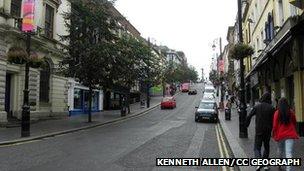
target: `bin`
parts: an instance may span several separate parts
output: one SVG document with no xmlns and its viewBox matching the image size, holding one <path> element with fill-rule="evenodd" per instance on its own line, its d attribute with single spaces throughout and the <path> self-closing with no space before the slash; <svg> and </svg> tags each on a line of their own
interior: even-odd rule
<svg viewBox="0 0 304 171">
<path fill-rule="evenodd" d="M 225 110 L 225 120 L 231 120 L 231 109 L 227 108 Z"/>
</svg>

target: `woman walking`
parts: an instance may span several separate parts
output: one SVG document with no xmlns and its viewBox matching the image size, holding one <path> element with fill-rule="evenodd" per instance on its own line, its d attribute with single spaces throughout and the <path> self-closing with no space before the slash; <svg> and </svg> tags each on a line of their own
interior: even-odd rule
<svg viewBox="0 0 304 171">
<path fill-rule="evenodd" d="M 275 113 L 273 119 L 273 139 L 278 142 L 278 143 L 280 158 L 292 158 L 292 154 L 293 150 L 294 140 L 299 138 L 297 133 L 296 130 L 296 118 L 295 114 L 290 108 L 288 102 L 286 98 L 281 98 L 278 103 L 278 108 Z M 286 170 L 286 171 L 290 171 L 292 167 L 288 166 L 287 165 Z"/>
</svg>

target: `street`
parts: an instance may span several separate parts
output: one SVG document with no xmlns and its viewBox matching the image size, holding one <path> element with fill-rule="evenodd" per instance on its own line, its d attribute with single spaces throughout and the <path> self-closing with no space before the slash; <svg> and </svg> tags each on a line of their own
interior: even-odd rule
<svg viewBox="0 0 304 171">
<path fill-rule="evenodd" d="M 190 96 L 186 93 L 177 96 L 177 108 L 172 110 L 161 110 L 158 108 L 143 116 L 106 126 L 78 132 L 35 142 L 0 148 L 0 159 L 1 170 L 99 170 L 177 170 L 186 168 L 162 168 L 154 166 L 156 158 L 185 157 L 203 157 L 216 158 L 220 156 L 216 134 L 216 124 L 212 123 L 198 123 L 194 122 L 194 115 L 195 107 L 202 96 L 201 88 L 196 88 L 199 90 L 197 96 Z"/>
</svg>

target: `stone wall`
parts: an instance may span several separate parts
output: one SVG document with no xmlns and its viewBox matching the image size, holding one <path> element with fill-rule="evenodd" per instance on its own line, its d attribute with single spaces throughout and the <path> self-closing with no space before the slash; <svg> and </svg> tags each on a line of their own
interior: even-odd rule
<svg viewBox="0 0 304 171">
<path fill-rule="evenodd" d="M 0 122 L 6 122 L 7 120 L 7 113 L 3 110 L 5 110 L 5 88 L 6 72 L 6 63 L 5 61 L 1 59 L 1 56 L 0 59 Z"/>
<path fill-rule="evenodd" d="M 68 79 L 66 78 L 54 75 L 53 76 L 51 82 L 51 95 L 52 111 L 53 115 L 67 115 L 68 113 Z"/>
</svg>

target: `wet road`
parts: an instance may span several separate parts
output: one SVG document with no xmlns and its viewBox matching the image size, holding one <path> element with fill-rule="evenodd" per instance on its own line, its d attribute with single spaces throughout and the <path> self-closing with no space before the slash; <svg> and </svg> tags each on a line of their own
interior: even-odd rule
<svg viewBox="0 0 304 171">
<path fill-rule="evenodd" d="M 188 157 L 204 157 L 215 158 L 222 157 L 226 150 L 220 143 L 222 141 L 217 128 L 217 124 L 211 123 L 198 123 L 194 122 L 194 117 L 195 107 L 199 102 L 202 96 L 202 85 L 195 85 L 198 91 L 197 95 L 190 96 L 187 94 L 181 94 L 177 96 L 177 108 L 170 110 L 162 110 L 158 108 L 145 115 L 109 125 L 52 138 L 20 145 L 0 148 L 0 161 L 1 171 L 12 170 L 44 171 L 63 170 L 67 171 L 71 170 L 111 170 L 115 171 L 120 170 L 217 170 L 225 170 L 225 168 L 215 167 L 211 168 L 205 167 L 156 167 L 156 158 L 166 158 L 173 157 L 177 158 Z"/>
</svg>

